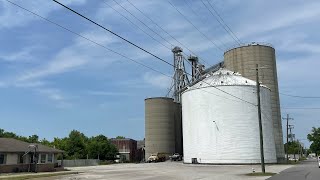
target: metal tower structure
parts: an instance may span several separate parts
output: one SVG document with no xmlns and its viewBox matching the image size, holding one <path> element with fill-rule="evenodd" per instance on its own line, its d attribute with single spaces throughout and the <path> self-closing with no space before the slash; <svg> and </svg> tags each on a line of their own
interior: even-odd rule
<svg viewBox="0 0 320 180">
<path fill-rule="evenodd" d="M 179 47 L 177 46 L 173 48 L 172 51 L 174 55 L 174 81 L 173 83 L 174 91 L 173 93 L 174 101 L 180 103 L 181 101 L 181 95 L 183 88 L 185 88 L 190 82 L 187 75 L 184 64 L 184 58 L 182 54 L 183 50 Z"/>
</svg>

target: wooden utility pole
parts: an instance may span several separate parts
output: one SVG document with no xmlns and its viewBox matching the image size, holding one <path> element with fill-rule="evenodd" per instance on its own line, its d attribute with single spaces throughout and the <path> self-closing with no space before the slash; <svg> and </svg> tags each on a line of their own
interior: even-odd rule
<svg viewBox="0 0 320 180">
<path fill-rule="evenodd" d="M 287 163 L 289 163 L 289 155 L 288 151 L 289 147 L 288 149 L 289 135 L 289 120 L 293 120 L 293 118 L 289 118 L 289 114 L 288 113 L 286 118 L 282 118 L 286 120 L 286 131 L 287 129 L 286 134 L 287 134 L 286 137 L 286 142 L 287 140 L 286 145 L 286 149 L 287 159 Z"/>
<path fill-rule="evenodd" d="M 256 78 L 257 94 L 258 110 L 259 125 L 260 139 L 260 147 L 261 159 L 261 163 L 262 173 L 265 173 L 265 169 L 264 156 L 263 137 L 262 121 L 261 114 L 261 109 L 260 94 L 260 90 L 259 73 L 259 68 L 257 63 L 256 65 Z"/>
</svg>

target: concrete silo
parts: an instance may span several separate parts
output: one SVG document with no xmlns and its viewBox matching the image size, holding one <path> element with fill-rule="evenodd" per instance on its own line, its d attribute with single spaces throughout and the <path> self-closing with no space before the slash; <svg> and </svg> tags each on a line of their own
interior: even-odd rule
<svg viewBox="0 0 320 180">
<path fill-rule="evenodd" d="M 242 76 L 250 79 L 255 80 L 256 78 L 254 69 L 257 63 L 261 67 L 267 67 L 267 69 L 261 69 L 260 73 L 260 81 L 265 85 L 271 89 L 271 101 L 272 115 L 274 134 L 276 147 L 277 159 L 280 163 L 284 158 L 284 151 L 283 138 L 281 117 L 278 86 L 277 71 L 275 53 L 275 49 L 267 44 L 263 44 L 254 43 L 235 48 L 229 50 L 224 53 L 224 64 L 226 68 L 231 70 L 242 74 Z"/>
<path fill-rule="evenodd" d="M 182 93 L 183 140 L 184 160 L 185 163 L 231 164 L 243 164 L 260 163 L 260 150 L 259 125 L 257 107 L 235 98 L 223 92 L 226 92 L 257 105 L 256 86 L 256 82 L 243 77 L 241 75 L 225 69 L 221 69 L 216 72 L 208 76 L 203 80 L 190 87 Z M 263 131 L 265 163 L 273 163 L 277 162 L 273 129 L 273 124 L 271 118 L 270 91 L 267 87 L 261 86 L 262 125 Z"/>
<path fill-rule="evenodd" d="M 183 145 L 182 128 L 182 108 L 180 103 L 176 103 L 175 101 L 175 110 L 174 114 L 175 124 L 175 152 L 180 154 L 181 156 L 183 153 Z"/>
<path fill-rule="evenodd" d="M 177 133 L 176 130 L 176 126 L 178 126 L 179 120 L 176 118 L 179 118 L 179 114 L 177 112 L 177 103 L 174 103 L 172 98 L 160 97 L 151 98 L 145 99 L 145 155 L 146 159 L 153 153 L 164 153 L 168 156 L 175 153 L 177 141 L 176 138 Z"/>
</svg>

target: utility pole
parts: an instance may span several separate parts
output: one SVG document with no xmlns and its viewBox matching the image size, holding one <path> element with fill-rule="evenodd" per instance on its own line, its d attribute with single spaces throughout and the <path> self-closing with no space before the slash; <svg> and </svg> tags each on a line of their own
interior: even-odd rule
<svg viewBox="0 0 320 180">
<path fill-rule="evenodd" d="M 260 139 L 260 146 L 261 160 L 261 164 L 262 172 L 264 175 L 265 171 L 264 154 L 263 139 L 263 131 L 262 126 L 261 109 L 260 94 L 260 90 L 259 73 L 259 68 L 257 63 L 256 65 L 256 78 L 257 94 L 258 110 L 259 125 Z"/>
<path fill-rule="evenodd" d="M 294 139 L 294 134 L 292 134 L 292 129 L 294 129 L 294 125 L 290 125 L 289 123 L 290 140 L 291 141 L 293 146 L 294 146 L 295 138 Z M 295 148 L 293 152 L 294 154 L 294 160 L 296 163 L 296 155 Z"/>
<path fill-rule="evenodd" d="M 282 119 L 286 120 L 286 134 L 287 134 L 286 138 L 287 136 L 286 140 L 287 142 L 286 143 L 286 147 L 287 159 L 287 163 L 289 163 L 288 147 L 289 135 L 289 120 L 293 120 L 293 118 L 289 118 L 289 114 L 287 114 L 287 117 Z"/>
</svg>

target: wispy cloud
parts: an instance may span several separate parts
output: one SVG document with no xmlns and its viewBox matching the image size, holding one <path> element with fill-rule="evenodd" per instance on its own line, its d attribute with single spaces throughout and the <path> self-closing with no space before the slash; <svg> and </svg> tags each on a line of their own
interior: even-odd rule
<svg viewBox="0 0 320 180">
<path fill-rule="evenodd" d="M 101 96 L 128 96 L 131 94 L 127 92 L 123 92 L 107 91 L 88 91 L 89 96 L 90 95 Z"/>
<path fill-rule="evenodd" d="M 0 80 L 0 87 L 6 87 L 6 83 L 5 82 L 1 82 Z"/>
<path fill-rule="evenodd" d="M 25 11 L 21 10 L 17 10 L 17 7 L 14 6 L 6 1 L 0 1 L 0 7 L 3 11 L 1 12 L 0 19 L 0 29 L 3 28 L 11 28 L 24 26 L 28 24 L 33 21 L 39 20 L 40 19 L 36 17 L 26 13 Z M 45 17 L 49 15 L 52 12 L 59 9 L 61 7 L 57 5 L 52 1 L 35 0 L 29 1 L 20 0 L 16 1 L 12 1 L 32 11 L 40 14 Z M 87 0 L 62 0 L 63 3 L 69 5 L 82 5 L 87 2 L 85 1 Z"/>
<path fill-rule="evenodd" d="M 42 95 L 46 97 L 54 103 L 54 107 L 55 106 L 58 108 L 71 108 L 72 106 L 72 102 L 71 104 L 68 100 L 62 93 L 59 89 L 47 88 L 39 88 L 35 90 L 40 93 Z"/>
<path fill-rule="evenodd" d="M 149 73 L 145 73 L 144 77 L 144 81 L 149 84 L 155 87 L 159 88 L 166 89 L 170 88 L 170 85 L 172 81 L 172 79 L 166 76 L 157 74 Z"/>
<path fill-rule="evenodd" d="M 31 54 L 34 49 L 36 49 L 36 47 L 26 47 L 28 48 L 23 48 L 23 49 L 17 52 L 10 53 L 6 53 L 2 52 L 0 54 L 0 61 L 15 62 L 30 62 L 33 58 L 32 54 Z"/>
<path fill-rule="evenodd" d="M 46 77 L 63 73 L 69 72 L 88 64 L 96 64 L 103 63 L 107 64 L 117 60 L 112 58 L 105 58 L 106 51 L 100 47 L 80 37 L 76 37 L 73 44 L 69 46 L 64 48 L 53 57 L 48 63 L 37 68 L 32 69 L 25 72 L 17 79 L 20 81 L 24 81 L 29 80 L 46 78 Z M 118 41 L 113 38 L 107 36 L 100 31 L 91 30 L 93 31 L 88 31 L 83 33 L 83 37 L 84 36 L 93 40 L 103 45 L 113 44 Z"/>
<path fill-rule="evenodd" d="M 295 6 L 289 6 L 285 9 L 281 9 L 281 11 L 270 11 L 270 13 L 266 13 L 263 15 L 254 17 L 248 20 L 242 19 L 243 20 L 238 28 L 238 34 L 240 38 L 244 38 L 250 36 L 254 34 L 261 34 L 282 28 L 289 27 L 294 25 L 303 24 L 318 19 L 320 13 L 319 9 L 320 7 L 320 3 L 317 1 L 306 3 L 301 3 Z M 263 7 L 264 2 L 259 3 L 255 3 Z"/>
<path fill-rule="evenodd" d="M 80 56 L 75 52 L 74 52 L 66 50 L 61 52 L 60 52 L 53 61 L 42 67 L 37 68 L 26 72 L 21 76 L 17 79 L 20 81 L 30 80 L 35 79 L 39 79 L 44 78 L 50 75 L 54 75 L 67 72 L 72 70 L 87 63 L 87 61 L 84 57 Z"/>
<path fill-rule="evenodd" d="M 43 81 L 23 81 L 21 82 L 13 82 L 13 86 L 17 87 L 28 88 L 42 87 L 46 85 L 47 83 Z"/>
</svg>

